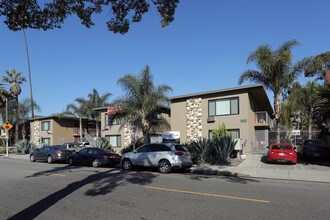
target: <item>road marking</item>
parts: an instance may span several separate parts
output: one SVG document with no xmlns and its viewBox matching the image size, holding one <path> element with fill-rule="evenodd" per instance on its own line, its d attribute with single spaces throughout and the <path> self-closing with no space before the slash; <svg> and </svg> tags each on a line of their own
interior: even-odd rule
<svg viewBox="0 0 330 220">
<path fill-rule="evenodd" d="M 223 198 L 232 199 L 248 201 L 254 202 L 265 203 L 269 203 L 272 201 L 267 200 L 263 200 L 251 198 L 245 198 L 241 197 L 229 196 L 218 194 L 213 194 L 197 192 L 174 189 L 164 188 L 157 187 L 145 186 L 145 188 L 150 189 L 166 191 L 175 192 L 190 194 L 195 195 L 199 195 L 213 197 Z"/>
</svg>

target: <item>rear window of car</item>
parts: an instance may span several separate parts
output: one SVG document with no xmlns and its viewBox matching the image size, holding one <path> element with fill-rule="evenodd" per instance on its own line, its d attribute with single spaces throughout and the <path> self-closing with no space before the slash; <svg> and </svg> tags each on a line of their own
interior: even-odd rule
<svg viewBox="0 0 330 220">
<path fill-rule="evenodd" d="M 180 145 L 175 145 L 175 150 L 177 151 L 181 151 L 186 152 L 187 150 L 184 146 Z"/>
<path fill-rule="evenodd" d="M 290 150 L 292 150 L 292 147 L 288 145 L 274 145 L 273 144 L 272 149 Z"/>
<path fill-rule="evenodd" d="M 324 141 L 320 140 L 305 140 L 304 144 L 309 146 L 322 147 L 326 147 L 326 143 Z"/>
</svg>

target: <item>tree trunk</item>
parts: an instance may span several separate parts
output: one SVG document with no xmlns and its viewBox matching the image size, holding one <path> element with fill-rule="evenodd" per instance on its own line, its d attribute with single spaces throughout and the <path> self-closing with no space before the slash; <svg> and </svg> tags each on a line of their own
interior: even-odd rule
<svg viewBox="0 0 330 220">
<path fill-rule="evenodd" d="M 83 118 L 79 117 L 79 122 L 80 132 L 79 130 L 80 138 L 80 142 L 82 142 L 82 128 L 83 130 L 82 125 L 82 119 Z"/>
<path fill-rule="evenodd" d="M 97 119 L 95 117 L 96 129 L 96 137 L 100 137 L 100 126 Z"/>
<path fill-rule="evenodd" d="M 25 120 L 22 125 L 22 139 L 25 140 L 26 140 L 26 129 Z"/>
<path fill-rule="evenodd" d="M 275 117 L 275 121 L 277 129 L 277 135 L 276 140 L 277 138 L 277 143 L 280 143 L 281 140 L 280 139 L 281 128 L 280 127 L 280 122 L 281 106 L 281 101 L 280 96 L 282 95 L 278 92 L 276 92 L 274 99 L 274 105 Z"/>
<path fill-rule="evenodd" d="M 308 120 L 308 139 L 312 139 L 312 125 L 313 119 L 312 121 L 311 115 L 309 115 Z"/>
<path fill-rule="evenodd" d="M 16 114 L 15 129 L 15 144 L 17 144 L 19 140 L 19 108 L 18 104 L 19 104 L 18 100 L 18 96 L 17 94 L 15 98 L 16 100 Z"/>
</svg>

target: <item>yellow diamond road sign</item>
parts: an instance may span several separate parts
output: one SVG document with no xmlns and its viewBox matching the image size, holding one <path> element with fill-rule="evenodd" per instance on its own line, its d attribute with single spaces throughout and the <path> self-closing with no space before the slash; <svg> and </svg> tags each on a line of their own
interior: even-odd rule
<svg viewBox="0 0 330 220">
<path fill-rule="evenodd" d="M 13 126 L 8 122 L 5 123 L 1 126 L 6 130 L 10 130 Z"/>
</svg>

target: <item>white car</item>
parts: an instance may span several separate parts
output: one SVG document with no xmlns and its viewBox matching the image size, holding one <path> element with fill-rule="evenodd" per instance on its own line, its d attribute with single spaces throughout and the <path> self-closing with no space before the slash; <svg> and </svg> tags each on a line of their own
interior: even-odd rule
<svg viewBox="0 0 330 220">
<path fill-rule="evenodd" d="M 151 143 L 143 145 L 133 152 L 125 153 L 122 156 L 121 163 L 123 170 L 130 170 L 134 166 L 154 167 L 158 167 L 160 173 L 169 173 L 173 169 L 186 169 L 191 168 L 193 164 L 191 159 L 190 154 L 185 147 L 179 144 L 173 143 Z"/>
</svg>

